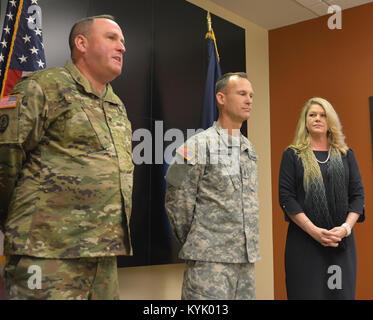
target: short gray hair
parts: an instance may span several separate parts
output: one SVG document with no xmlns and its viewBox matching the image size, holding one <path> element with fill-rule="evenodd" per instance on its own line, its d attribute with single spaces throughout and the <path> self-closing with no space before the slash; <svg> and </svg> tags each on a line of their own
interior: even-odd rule
<svg viewBox="0 0 373 320">
<path fill-rule="evenodd" d="M 115 19 L 112 15 L 105 14 L 101 15 L 100 15 L 88 17 L 81 19 L 75 23 L 71 29 L 69 36 L 69 46 L 72 54 L 73 49 L 75 46 L 74 42 L 76 37 L 77 36 L 81 34 L 85 36 L 87 36 L 90 27 L 95 19 L 106 19 L 110 20 L 115 21 Z"/>
<path fill-rule="evenodd" d="M 216 94 L 223 91 L 227 85 L 231 77 L 235 76 L 249 80 L 248 79 L 248 77 L 246 73 L 242 72 L 230 72 L 232 73 L 227 73 L 221 76 L 218 80 L 215 85 L 215 94 Z"/>
</svg>

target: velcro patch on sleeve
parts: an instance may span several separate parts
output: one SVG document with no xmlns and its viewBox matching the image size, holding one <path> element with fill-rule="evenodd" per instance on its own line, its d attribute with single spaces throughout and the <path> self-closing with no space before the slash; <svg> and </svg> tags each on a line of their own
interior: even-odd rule
<svg viewBox="0 0 373 320">
<path fill-rule="evenodd" d="M 13 96 L 8 96 L 0 99 L 0 143 L 13 143 L 18 141 L 18 134 L 19 114 L 17 104 L 19 98 L 18 94 Z"/>
<path fill-rule="evenodd" d="M 15 108 L 17 104 L 19 96 L 17 95 L 10 95 L 12 96 L 7 96 L 0 99 L 0 109 L 13 108 Z"/>
<path fill-rule="evenodd" d="M 181 147 L 180 147 L 178 151 L 176 152 L 184 158 L 189 161 L 196 157 L 196 153 L 185 145 Z"/>
</svg>

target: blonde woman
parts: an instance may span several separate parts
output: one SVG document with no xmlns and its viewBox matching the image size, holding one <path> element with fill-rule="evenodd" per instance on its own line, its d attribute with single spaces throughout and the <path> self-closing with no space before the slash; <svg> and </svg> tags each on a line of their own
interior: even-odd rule
<svg viewBox="0 0 373 320">
<path fill-rule="evenodd" d="M 346 144 L 338 116 L 331 104 L 326 100 L 318 97 L 309 99 L 303 109 L 296 130 L 293 144 L 288 147 L 283 154 L 280 170 L 279 181 L 279 200 L 287 221 L 289 221 L 285 253 L 286 286 L 288 299 L 355 299 L 357 255 L 353 229 L 356 222 L 362 222 L 364 218 L 364 191 L 358 166 L 353 152 Z"/>
</svg>

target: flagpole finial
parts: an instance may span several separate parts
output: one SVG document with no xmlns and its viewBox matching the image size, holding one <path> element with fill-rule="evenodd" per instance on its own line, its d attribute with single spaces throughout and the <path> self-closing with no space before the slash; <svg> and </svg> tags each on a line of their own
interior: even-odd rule
<svg viewBox="0 0 373 320">
<path fill-rule="evenodd" d="M 207 15 L 207 21 L 208 31 L 209 33 L 212 29 L 212 25 L 210 12 L 208 10 Z"/>
</svg>

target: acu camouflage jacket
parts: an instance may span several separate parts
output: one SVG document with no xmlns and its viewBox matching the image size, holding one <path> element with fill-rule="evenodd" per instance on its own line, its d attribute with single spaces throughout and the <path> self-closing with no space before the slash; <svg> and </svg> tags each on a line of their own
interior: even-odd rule
<svg viewBox="0 0 373 320">
<path fill-rule="evenodd" d="M 215 122 L 213 126 L 189 139 L 177 152 L 167 172 L 166 208 L 174 233 L 182 246 L 179 257 L 183 259 L 215 262 L 236 263 L 252 263 L 260 259 L 258 240 L 259 236 L 258 225 L 257 168 L 257 156 L 250 141 L 241 134 L 235 143 L 222 128 Z"/>
<path fill-rule="evenodd" d="M 68 62 L 64 68 L 54 68 L 32 73 L 20 81 L 13 90 L 12 94 L 18 97 L 17 105 L 0 109 L 0 117 L 3 121 L 0 130 L 0 217 L 5 236 L 5 255 L 26 255 L 51 258 L 67 258 L 124 255 L 132 255 L 129 225 L 132 202 L 133 169 L 131 143 L 131 126 L 127 116 L 125 107 L 109 85 L 103 98 L 98 94 L 74 64 Z"/>
</svg>

